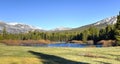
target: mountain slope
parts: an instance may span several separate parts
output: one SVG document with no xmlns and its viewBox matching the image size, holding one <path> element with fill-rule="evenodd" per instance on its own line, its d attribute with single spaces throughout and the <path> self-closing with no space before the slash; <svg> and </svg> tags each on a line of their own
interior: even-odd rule
<svg viewBox="0 0 120 64">
<path fill-rule="evenodd" d="M 1 33 L 4 27 L 5 27 L 7 32 L 10 33 L 25 33 L 29 31 L 33 31 L 38 30 L 39 31 L 43 29 L 36 28 L 36 27 L 24 24 L 16 23 L 10 23 L 0 22 L 0 31 Z"/>
<path fill-rule="evenodd" d="M 103 19 L 103 20 L 98 21 L 95 23 L 94 23 L 80 27 L 72 29 L 71 31 L 76 31 L 80 30 L 81 31 L 86 29 L 92 26 L 94 26 L 98 28 L 103 28 L 107 26 L 107 25 L 111 25 L 115 24 L 117 20 L 117 16 L 113 16 L 113 17 Z"/>
</svg>

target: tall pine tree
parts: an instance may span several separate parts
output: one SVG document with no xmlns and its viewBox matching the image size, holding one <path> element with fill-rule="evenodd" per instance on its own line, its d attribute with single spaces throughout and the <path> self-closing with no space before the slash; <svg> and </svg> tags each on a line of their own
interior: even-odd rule
<svg viewBox="0 0 120 64">
<path fill-rule="evenodd" d="M 3 34 L 3 38 L 6 39 L 7 35 L 6 27 L 4 27 L 2 33 Z"/>
<path fill-rule="evenodd" d="M 115 37 L 117 45 L 120 45 L 120 11 L 119 14 L 117 17 L 117 23 L 115 25 Z"/>
</svg>

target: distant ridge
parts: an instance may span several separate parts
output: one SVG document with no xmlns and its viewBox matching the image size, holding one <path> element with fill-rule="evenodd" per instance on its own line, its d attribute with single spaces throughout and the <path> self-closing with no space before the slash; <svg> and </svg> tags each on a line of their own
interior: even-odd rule
<svg viewBox="0 0 120 64">
<path fill-rule="evenodd" d="M 61 31 L 59 32 L 66 31 L 81 31 L 86 29 L 92 26 L 94 26 L 98 28 L 103 28 L 107 26 L 107 25 L 111 25 L 115 24 L 117 20 L 117 16 L 113 16 L 113 17 L 106 18 L 104 19 L 91 24 L 76 28 L 60 27 L 50 30 L 47 30 L 35 27 L 30 25 L 19 23 L 6 23 L 2 21 L 0 21 L 0 32 L 2 32 L 3 28 L 6 27 L 7 32 L 12 33 L 26 33 L 30 31 L 40 31 L 45 32 L 43 31 L 47 32 L 45 31 L 52 32 L 57 32 Z"/>
<path fill-rule="evenodd" d="M 29 25 L 24 24 L 20 23 L 10 23 L 0 22 L 0 31 L 1 33 L 4 27 L 5 27 L 7 32 L 10 33 L 25 33 L 29 31 L 33 31 L 37 30 L 40 31 L 44 31 L 42 29 Z"/>
</svg>

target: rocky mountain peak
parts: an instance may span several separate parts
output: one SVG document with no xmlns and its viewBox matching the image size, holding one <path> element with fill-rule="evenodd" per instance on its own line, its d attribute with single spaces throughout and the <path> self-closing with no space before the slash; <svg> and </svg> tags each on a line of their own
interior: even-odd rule
<svg viewBox="0 0 120 64">
<path fill-rule="evenodd" d="M 112 16 L 114 17 L 106 18 L 95 23 L 93 24 L 96 25 L 105 24 L 110 25 L 111 24 L 115 24 L 117 20 L 117 16 Z"/>
</svg>

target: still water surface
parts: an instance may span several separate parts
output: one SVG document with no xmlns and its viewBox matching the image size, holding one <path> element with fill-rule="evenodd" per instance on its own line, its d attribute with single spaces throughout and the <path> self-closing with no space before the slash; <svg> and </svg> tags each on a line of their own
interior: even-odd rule
<svg viewBox="0 0 120 64">
<path fill-rule="evenodd" d="M 49 44 L 46 46 L 51 47 L 82 47 L 80 48 L 85 47 L 93 46 L 93 45 L 83 44 L 71 43 L 57 43 L 53 44 Z M 96 47 L 102 47 L 102 45 L 94 45 Z"/>
<path fill-rule="evenodd" d="M 91 46 L 98 47 L 102 47 L 102 45 L 94 45 L 84 44 L 72 43 L 60 42 L 59 43 L 49 44 L 23 44 L 20 46 L 29 46 L 42 47 L 81 47 L 79 48 L 88 47 L 93 47 Z"/>
</svg>

